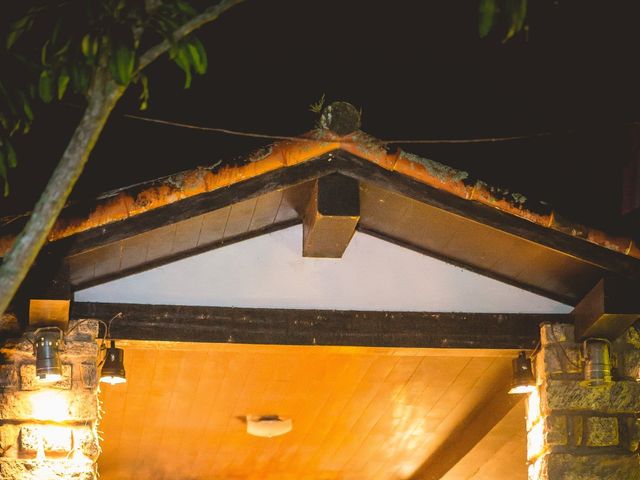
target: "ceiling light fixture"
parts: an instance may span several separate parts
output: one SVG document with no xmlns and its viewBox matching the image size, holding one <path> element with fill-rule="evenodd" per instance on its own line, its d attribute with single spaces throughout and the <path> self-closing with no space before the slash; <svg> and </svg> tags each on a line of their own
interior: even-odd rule
<svg viewBox="0 0 640 480">
<path fill-rule="evenodd" d="M 250 415 L 246 415 L 246 423 L 247 433 L 259 437 L 270 438 L 286 434 L 292 430 L 292 419 L 284 419 L 277 415 L 264 415 L 260 416 Z"/>
<path fill-rule="evenodd" d="M 124 365 L 124 350 L 115 346 L 115 341 L 111 340 L 109 346 L 106 351 L 104 362 L 101 372 L 100 381 L 104 383 L 107 383 L 112 385 L 124 383 L 126 382 L 126 375 Z"/>
<path fill-rule="evenodd" d="M 36 376 L 39 381 L 49 383 L 56 382 L 62 379 L 62 368 L 60 358 L 60 349 L 63 337 L 63 333 L 61 329 L 57 327 L 44 327 L 35 331 L 34 352 L 36 359 Z"/>
<path fill-rule="evenodd" d="M 532 368 L 531 360 L 527 358 L 525 352 L 521 351 L 516 359 L 512 360 L 513 375 L 511 387 L 508 393 L 511 394 L 528 394 L 536 390 L 536 384 Z"/>
</svg>

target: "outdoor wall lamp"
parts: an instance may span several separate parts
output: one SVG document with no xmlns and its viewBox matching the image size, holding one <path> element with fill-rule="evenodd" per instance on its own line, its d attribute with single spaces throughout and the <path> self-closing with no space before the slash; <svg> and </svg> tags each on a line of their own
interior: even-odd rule
<svg viewBox="0 0 640 480">
<path fill-rule="evenodd" d="M 532 368 L 531 360 L 527 357 L 525 351 L 520 351 L 517 358 L 512 360 L 513 375 L 512 379 L 511 388 L 508 393 L 511 394 L 525 394 L 532 393 L 536 388 L 536 384 Z"/>
<path fill-rule="evenodd" d="M 611 366 L 610 341 L 602 338 L 589 338 L 583 341 L 582 355 L 584 359 L 583 370 L 584 380 L 588 386 L 601 386 L 612 382 Z"/>
<path fill-rule="evenodd" d="M 60 355 L 65 333 L 58 327 L 41 327 L 35 331 L 33 344 L 36 361 L 36 377 L 41 382 L 51 383 L 59 381 L 63 378 Z M 105 350 L 105 355 L 102 361 L 102 367 L 99 381 L 113 385 L 127 382 L 124 366 L 124 349 L 116 348 L 115 341 L 109 339 L 111 322 L 123 314 L 119 313 L 107 323 L 101 320 L 96 320 L 104 326 L 104 334 L 98 356 Z M 67 335 L 79 326 L 90 320 L 81 320 L 67 331 Z M 110 347 L 105 347 L 106 340 L 110 341 Z"/>
<path fill-rule="evenodd" d="M 124 365 L 124 350 L 115 346 L 115 341 L 111 340 L 109 346 L 106 351 L 105 357 L 101 372 L 100 381 L 106 383 L 113 385 L 127 382 L 126 381 L 126 375 Z"/>
<path fill-rule="evenodd" d="M 36 375 L 39 381 L 49 383 L 56 382 L 62 379 L 62 369 L 59 352 L 63 338 L 63 333 L 61 329 L 57 327 L 44 327 L 35 331 L 34 352 L 36 359 Z"/>
</svg>

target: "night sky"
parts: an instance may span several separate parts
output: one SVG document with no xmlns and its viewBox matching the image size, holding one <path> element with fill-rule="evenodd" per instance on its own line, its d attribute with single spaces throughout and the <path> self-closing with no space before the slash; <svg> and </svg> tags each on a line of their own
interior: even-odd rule
<svg viewBox="0 0 640 480">
<path fill-rule="evenodd" d="M 183 73 L 164 58 L 150 69 L 151 105 L 145 113 L 137 110 L 139 90 L 134 86 L 113 115 L 72 197 L 77 202 L 102 192 L 198 166 L 237 160 L 265 142 L 256 140 L 148 124 L 121 117 L 128 112 L 175 121 L 280 135 L 296 135 L 313 128 L 316 117 L 308 108 L 324 94 L 328 100 L 346 100 L 363 109 L 363 130 L 382 139 L 472 138 L 553 132 L 553 136 L 495 144 L 403 146 L 406 150 L 470 172 L 473 176 L 553 204 L 569 217 L 590 225 L 616 230 L 625 228 L 619 217 L 621 166 L 631 157 L 630 125 L 640 118 L 640 27 L 640 1 L 603 2 L 530 0 L 529 31 L 504 44 L 499 35 L 480 41 L 477 32 L 477 1 L 248 0 L 199 33 L 209 53 L 209 71 L 204 77 L 196 77 L 190 90 L 183 90 Z M 68 98 L 63 104 L 48 106 L 41 111 L 29 136 L 18 142 L 20 165 L 11 175 L 12 195 L 0 201 L 2 215 L 29 210 L 43 187 L 81 113 L 81 99 Z"/>
</svg>

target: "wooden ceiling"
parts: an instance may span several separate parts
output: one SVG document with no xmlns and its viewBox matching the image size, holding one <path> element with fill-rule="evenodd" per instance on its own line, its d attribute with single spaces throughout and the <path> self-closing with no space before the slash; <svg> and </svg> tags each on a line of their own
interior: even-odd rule
<svg viewBox="0 0 640 480">
<path fill-rule="evenodd" d="M 278 346 L 135 342 L 124 342 L 128 382 L 123 385 L 102 387 L 101 398 L 105 414 L 100 427 L 104 441 L 99 467 L 103 480 L 208 480 L 295 479 L 324 480 L 407 479 L 456 430 L 478 415 L 477 406 L 509 378 L 511 359 L 496 352 L 453 356 L 441 350 L 349 347 Z M 249 436 L 240 417 L 249 414 L 276 414 L 293 419 L 293 431 L 281 437 L 266 439 Z M 503 429 L 509 436 L 525 428 L 512 419 Z M 478 467 L 486 460 L 486 454 L 476 454 Z M 477 477 L 454 476 L 450 480 L 481 479 Z M 525 462 L 518 462 L 524 476 Z"/>
<path fill-rule="evenodd" d="M 524 402 L 518 402 L 508 414 L 457 464 L 444 476 L 441 480 L 527 480 L 527 470 L 523 467 L 526 462 L 526 432 L 522 425 L 525 417 Z"/>
</svg>

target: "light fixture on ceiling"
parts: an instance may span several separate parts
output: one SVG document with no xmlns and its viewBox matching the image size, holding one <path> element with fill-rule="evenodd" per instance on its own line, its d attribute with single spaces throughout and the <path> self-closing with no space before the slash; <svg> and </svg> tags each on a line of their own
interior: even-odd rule
<svg viewBox="0 0 640 480">
<path fill-rule="evenodd" d="M 527 357 L 525 352 L 521 351 L 516 359 L 512 360 L 513 375 L 511 387 L 508 393 L 511 394 L 525 394 L 533 392 L 536 388 L 536 384 L 532 368 L 531 360 Z"/>
<path fill-rule="evenodd" d="M 115 341 L 111 340 L 110 345 L 106 350 L 104 362 L 101 371 L 100 382 L 107 383 L 113 385 L 127 382 L 126 381 L 126 375 L 124 365 L 124 350 L 115 346 Z"/>
<path fill-rule="evenodd" d="M 247 432 L 248 434 L 260 437 L 269 438 L 286 434 L 292 430 L 292 419 L 284 419 L 277 415 L 264 415 L 260 416 L 252 415 L 246 415 L 246 424 Z"/>
<path fill-rule="evenodd" d="M 601 386 L 612 382 L 611 367 L 610 344 L 609 340 L 601 338 L 588 338 L 583 343 L 583 354 L 584 360 L 583 373 L 586 384 L 590 386 Z"/>
<path fill-rule="evenodd" d="M 60 349 L 63 337 L 63 333 L 61 329 L 57 327 L 44 327 L 35 331 L 34 335 L 35 339 L 33 343 L 36 360 L 36 376 L 39 381 L 49 383 L 56 382 L 62 379 L 62 370 L 60 358 Z"/>
</svg>

